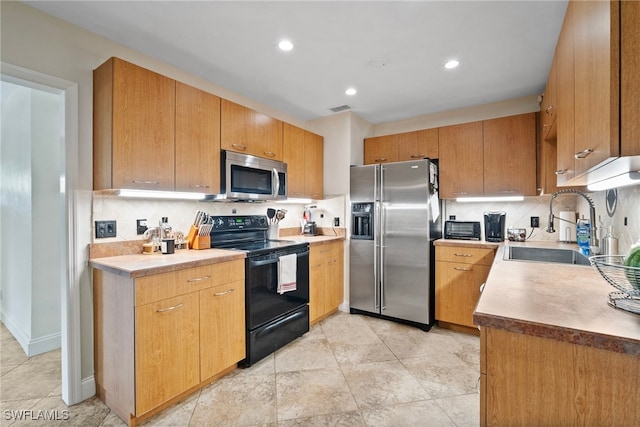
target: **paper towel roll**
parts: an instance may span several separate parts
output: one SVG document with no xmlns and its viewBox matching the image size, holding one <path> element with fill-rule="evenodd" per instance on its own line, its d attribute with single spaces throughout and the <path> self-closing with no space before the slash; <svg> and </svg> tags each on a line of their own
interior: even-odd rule
<svg viewBox="0 0 640 427">
<path fill-rule="evenodd" d="M 558 240 L 562 242 L 576 242 L 576 224 L 577 217 L 576 212 L 570 211 L 561 211 L 559 214 L 558 229 L 559 235 Z"/>
</svg>

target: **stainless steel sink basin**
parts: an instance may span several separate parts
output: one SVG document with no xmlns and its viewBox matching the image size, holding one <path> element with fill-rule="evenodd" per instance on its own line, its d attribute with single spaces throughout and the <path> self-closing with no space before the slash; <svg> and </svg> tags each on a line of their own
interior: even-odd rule
<svg viewBox="0 0 640 427">
<path fill-rule="evenodd" d="M 529 247 L 509 246 L 505 252 L 505 259 L 510 260 L 532 261 L 584 265 L 590 265 L 589 259 L 576 250 L 566 249 L 544 248 Z"/>
</svg>

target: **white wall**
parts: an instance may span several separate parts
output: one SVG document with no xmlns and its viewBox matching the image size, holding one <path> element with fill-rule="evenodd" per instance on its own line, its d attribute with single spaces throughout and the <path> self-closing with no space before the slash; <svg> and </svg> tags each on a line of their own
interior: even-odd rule
<svg viewBox="0 0 640 427">
<path fill-rule="evenodd" d="M 31 89 L 2 82 L 4 93 L 11 92 L 9 96 L 3 94 L 2 113 L 2 236 L 2 320 L 29 356 L 45 352 L 60 347 L 61 320 L 60 290 L 62 282 L 64 253 L 60 249 L 65 237 L 61 227 L 64 217 L 60 191 L 61 155 L 65 152 L 61 143 L 62 114 L 62 102 L 59 95 Z"/>
</svg>

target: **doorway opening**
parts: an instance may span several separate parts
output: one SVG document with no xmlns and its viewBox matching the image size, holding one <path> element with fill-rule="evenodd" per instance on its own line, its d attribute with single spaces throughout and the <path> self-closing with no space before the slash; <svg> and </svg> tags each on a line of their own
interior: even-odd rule
<svg viewBox="0 0 640 427">
<path fill-rule="evenodd" d="M 76 230 L 78 150 L 77 135 L 77 84 L 8 64 L 2 63 L 0 77 L 2 96 L 2 143 L 0 153 L 0 242 L 0 314 L 2 322 L 16 339 L 27 356 L 34 356 L 57 348 L 61 348 L 61 397 L 68 406 L 81 401 L 79 279 L 80 273 L 77 260 Z"/>
</svg>

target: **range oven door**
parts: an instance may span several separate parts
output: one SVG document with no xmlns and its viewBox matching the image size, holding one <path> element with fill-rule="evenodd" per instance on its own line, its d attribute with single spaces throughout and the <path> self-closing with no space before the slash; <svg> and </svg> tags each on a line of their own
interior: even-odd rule
<svg viewBox="0 0 640 427">
<path fill-rule="evenodd" d="M 278 252 L 255 257 L 249 257 L 246 262 L 245 276 L 246 284 L 246 299 L 247 329 L 253 330 L 290 312 L 309 302 L 309 250 L 305 250 L 297 254 L 296 290 L 281 294 L 277 293 L 278 277 L 278 259 L 285 252 Z"/>
</svg>

